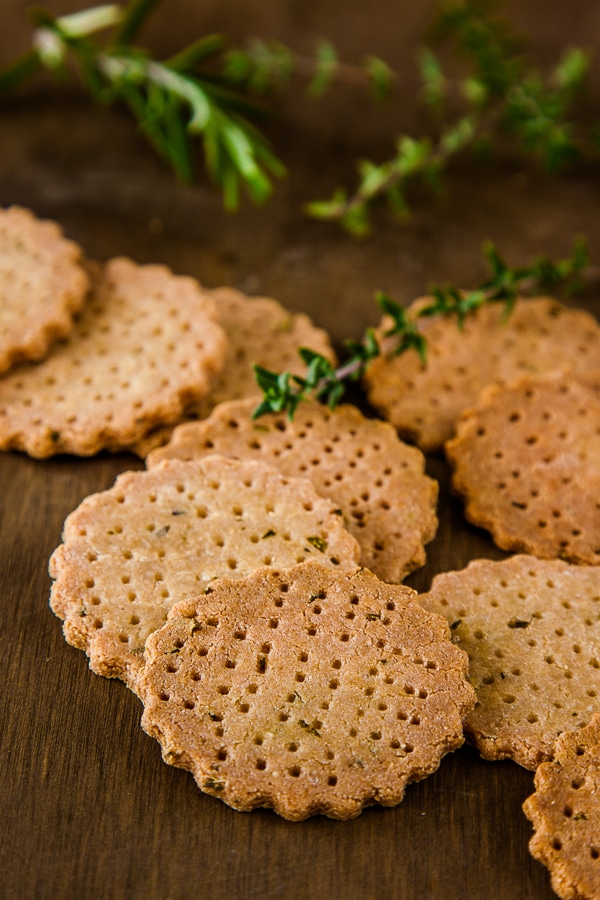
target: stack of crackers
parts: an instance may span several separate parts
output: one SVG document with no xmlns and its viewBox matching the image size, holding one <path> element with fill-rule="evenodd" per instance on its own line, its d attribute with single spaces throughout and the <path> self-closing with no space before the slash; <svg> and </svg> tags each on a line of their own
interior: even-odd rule
<svg viewBox="0 0 600 900">
<path fill-rule="evenodd" d="M 111 489 L 87 498 L 66 520 L 61 544 L 51 557 L 51 609 L 62 619 L 66 640 L 87 652 L 93 672 L 122 679 L 144 702 L 143 727 L 160 742 L 165 761 L 190 770 L 201 789 L 242 811 L 266 806 L 295 821 L 316 813 L 349 819 L 371 803 L 397 804 L 409 782 L 425 777 L 467 737 L 487 759 L 510 759 L 536 772 L 536 790 L 524 807 L 535 828 L 530 851 L 548 867 L 560 896 L 600 897 L 598 778 L 600 774 L 600 326 L 591 316 L 547 298 L 519 300 L 506 323 L 497 309 L 484 307 L 468 319 L 461 333 L 449 318 L 426 321 L 429 363 L 425 369 L 414 355 L 374 360 L 365 379 L 369 399 L 383 418 L 368 418 L 352 406 L 301 405 L 293 420 L 274 413 L 253 421 L 257 395 L 251 363 L 303 373 L 296 350 L 305 345 L 336 360 L 328 336 L 304 315 L 293 315 L 271 298 L 249 298 L 229 288 L 210 291 L 162 266 L 140 266 L 125 257 L 95 264 L 54 225 L 16 207 L 1 211 L 0 446 L 40 457 L 128 450 L 146 458 L 146 471 L 124 472 Z M 499 561 L 475 560 L 464 570 L 437 575 L 428 593 L 418 595 L 402 582 L 425 561 L 425 546 L 436 536 L 438 484 L 425 473 L 425 454 L 445 450 L 469 521 L 487 529 L 498 546 L 517 555 Z"/>
<path fill-rule="evenodd" d="M 365 379 L 370 402 L 408 438 L 426 452 L 444 452 L 452 470 L 452 489 L 463 501 L 467 520 L 487 530 L 498 547 L 517 554 L 501 561 L 473 560 L 465 569 L 435 576 L 430 591 L 419 598 L 425 608 L 446 617 L 456 641 L 469 655 L 469 677 L 478 701 L 463 723 L 469 739 L 486 759 L 510 759 L 535 772 L 536 791 L 523 806 L 535 830 L 529 851 L 549 869 L 554 890 L 563 898 L 600 898 L 600 572 L 600 325 L 591 315 L 548 298 L 519 299 L 506 322 L 499 306 L 483 307 L 468 317 L 461 332 L 449 318 L 418 320 L 428 345 L 428 366 L 422 366 L 416 355 L 375 359 Z M 407 312 L 416 322 L 424 301 L 418 299 Z"/>
</svg>

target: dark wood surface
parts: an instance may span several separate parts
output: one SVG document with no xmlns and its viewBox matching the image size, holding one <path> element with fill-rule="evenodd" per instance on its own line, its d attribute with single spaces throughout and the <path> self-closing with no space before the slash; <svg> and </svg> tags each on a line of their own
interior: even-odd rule
<svg viewBox="0 0 600 900">
<path fill-rule="evenodd" d="M 404 802 L 395 809 L 370 808 L 350 823 L 318 818 L 294 825 L 265 810 L 243 815 L 200 793 L 189 774 L 162 763 L 158 744 L 140 730 L 141 703 L 121 684 L 91 674 L 85 655 L 64 643 L 60 623 L 48 608 L 47 558 L 59 542 L 64 517 L 89 493 L 110 487 L 119 472 L 143 465 L 129 454 L 33 461 L 17 453 L 0 454 L 0 641 L 2 668 L 0 715 L 0 898 L 182 899 L 187 898 L 341 898 L 353 900 L 551 900 L 547 871 L 528 854 L 530 827 L 520 808 L 533 786 L 533 775 L 510 762 L 488 763 L 467 747 L 445 758 L 436 774 L 408 788 Z M 320 141 L 317 122 L 309 139 L 304 130 L 272 130 L 292 174 L 263 211 L 245 206 L 236 217 L 223 214 L 217 194 L 204 183 L 190 189 L 177 185 L 118 112 L 93 113 L 77 98 L 47 99 L 33 95 L 0 106 L 0 204 L 20 203 L 61 222 L 92 258 L 126 254 L 141 262 L 162 261 L 210 286 L 230 283 L 251 293 L 273 295 L 290 308 L 305 310 L 340 343 L 379 319 L 372 296 L 379 288 L 408 303 L 434 279 L 472 286 L 482 276 L 481 241 L 491 238 L 515 264 L 539 254 L 566 255 L 573 235 L 585 232 L 596 260 L 600 247 L 598 171 L 589 170 L 552 179 L 510 161 L 494 166 L 472 166 L 453 172 L 442 198 L 419 197 L 413 222 L 401 228 L 382 218 L 373 237 L 357 244 L 332 226 L 309 221 L 300 213 L 303 201 L 329 193 L 352 168 L 353 147 L 337 146 L 329 134 Z M 441 484 L 438 535 L 429 548 L 427 565 L 408 580 L 417 590 L 426 590 L 436 572 L 463 567 L 470 558 L 502 556 L 484 533 L 464 523 L 460 504 L 449 496 L 447 468 L 441 458 L 431 458 L 427 468 Z M 577 302 L 600 315 L 599 295 L 590 290 Z"/>
</svg>

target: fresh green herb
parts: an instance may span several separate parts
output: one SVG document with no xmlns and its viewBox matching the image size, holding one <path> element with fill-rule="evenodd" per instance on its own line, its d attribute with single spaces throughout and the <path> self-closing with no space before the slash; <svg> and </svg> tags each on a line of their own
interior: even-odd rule
<svg viewBox="0 0 600 900">
<path fill-rule="evenodd" d="M 167 60 L 155 60 L 135 39 L 160 0 L 131 0 L 123 5 L 116 3 L 94 6 L 74 14 L 58 17 L 37 8 L 31 14 L 34 30 L 31 49 L 0 72 L 0 91 L 13 89 L 43 69 L 60 75 L 76 70 L 85 89 L 98 104 L 120 102 L 128 106 L 144 135 L 184 182 L 194 178 L 192 143 L 200 139 L 208 174 L 221 189 L 226 209 L 237 209 L 242 187 L 256 203 L 265 201 L 285 169 L 259 127 L 265 118 L 264 98 L 268 91 L 286 89 L 294 74 L 306 79 L 308 94 L 318 98 L 335 81 L 370 87 L 379 99 L 388 95 L 397 78 L 385 61 L 368 54 L 357 67 L 340 61 L 334 45 L 324 40 L 309 59 L 280 43 L 254 40 L 245 48 L 232 47 L 222 34 L 204 34 Z M 434 188 L 453 159 L 466 150 L 476 150 L 484 144 L 502 147 L 503 135 L 552 172 L 577 159 L 599 156 L 600 128 L 574 119 L 574 103 L 584 85 L 591 57 L 583 48 L 568 48 L 550 71 L 542 71 L 524 51 L 524 41 L 509 24 L 495 16 L 493 0 L 450 0 L 440 6 L 418 60 L 424 101 L 435 114 L 436 130 L 424 136 L 399 135 L 392 156 L 383 162 L 360 161 L 358 186 L 351 192 L 340 187 L 329 200 L 316 200 L 306 208 L 313 217 L 336 221 L 358 236 L 369 231 L 372 206 L 383 198 L 399 220 L 409 215 L 409 192 L 418 180 Z M 465 59 L 469 70 L 459 81 L 446 75 L 440 56 L 446 46 Z"/>
<path fill-rule="evenodd" d="M 580 288 L 586 275 L 593 274 L 588 266 L 588 254 L 586 244 L 577 241 L 569 258 L 555 263 L 543 256 L 528 266 L 510 268 L 492 244 L 485 245 L 484 251 L 491 273 L 476 289 L 465 291 L 451 285 L 430 287 L 431 299 L 418 309 L 415 321 L 409 317 L 404 307 L 383 293 L 379 293 L 376 299 L 388 323 L 380 334 L 370 327 L 360 342 L 346 341 L 349 357 L 336 369 L 324 356 L 303 347 L 299 352 L 307 367 L 306 375 L 300 376 L 286 372 L 278 374 L 258 365 L 254 367 L 257 382 L 263 393 L 263 399 L 253 413 L 255 419 L 265 414 L 286 412 L 291 421 L 300 402 L 318 399 L 333 409 L 340 402 L 349 383 L 359 381 L 370 362 L 381 355 L 393 357 L 411 350 L 417 351 L 423 365 L 427 362 L 427 339 L 419 328 L 418 319 L 441 315 L 454 317 L 461 329 L 466 317 L 486 304 L 499 303 L 504 305 L 508 317 L 518 296 L 559 288 L 573 291 Z"/>
<path fill-rule="evenodd" d="M 350 232 L 360 236 L 370 231 L 372 207 L 382 198 L 401 221 L 409 215 L 409 191 L 417 181 L 435 189 L 443 172 L 457 156 L 465 151 L 504 146 L 505 138 L 523 154 L 535 157 L 548 171 L 556 171 L 568 163 L 588 156 L 597 158 L 600 149 L 594 124 L 588 126 L 574 120 L 574 104 L 584 83 L 590 63 L 590 55 L 580 47 L 567 49 L 551 71 L 543 73 L 525 51 L 525 41 L 506 21 L 493 14 L 496 4 L 488 0 L 452 0 L 439 8 L 430 33 L 430 44 L 445 44 L 467 63 L 468 71 L 458 82 L 446 76 L 440 57 L 429 44 L 421 50 L 419 61 L 423 99 L 435 116 L 435 133 L 419 137 L 401 135 L 396 139 L 394 153 L 380 164 L 364 160 L 358 164 L 358 186 L 351 192 L 343 188 L 337 189 L 330 200 L 316 200 L 306 207 L 309 214 L 320 219 L 338 221 Z"/>
<path fill-rule="evenodd" d="M 73 62 L 84 86 L 96 102 L 103 104 L 119 101 L 129 107 L 141 129 L 157 151 L 172 167 L 180 179 L 188 182 L 193 178 L 191 140 L 202 138 L 207 169 L 211 177 L 222 189 L 226 208 L 235 210 L 239 201 L 240 186 L 244 186 L 254 201 L 263 202 L 271 191 L 273 178 L 284 175 L 284 169 L 255 123 L 262 113 L 245 95 L 232 89 L 225 75 L 214 74 L 211 68 L 224 52 L 226 43 L 220 35 L 206 35 L 170 59 L 159 61 L 152 59 L 144 49 L 132 43 L 158 0 L 131 0 L 125 7 L 115 4 L 94 7 L 68 16 L 56 17 L 37 9 L 32 14 L 35 29 L 32 49 L 0 73 L 0 90 L 12 88 L 39 69 L 44 67 L 55 73 L 68 71 L 67 62 Z M 97 35 L 109 31 L 109 37 L 102 39 Z"/>
<path fill-rule="evenodd" d="M 370 55 L 359 70 L 338 64 L 336 52 L 330 43 L 321 43 L 312 61 L 298 56 L 280 43 L 252 42 L 247 50 L 231 48 L 223 34 L 205 34 L 167 60 L 154 60 L 145 49 L 134 43 L 144 23 L 161 0 L 131 0 L 123 6 L 116 3 L 91 7 L 75 14 L 57 17 L 44 10 L 34 9 L 31 14 L 34 30 L 31 49 L 0 72 L 0 91 L 13 89 L 42 69 L 64 75 L 75 68 L 84 87 L 97 104 L 123 103 L 129 108 L 143 134 L 184 183 L 194 180 L 191 143 L 198 137 L 202 142 L 206 167 L 211 178 L 222 190 L 226 210 L 237 209 L 242 186 L 254 201 L 261 204 L 271 194 L 274 179 L 284 176 L 286 170 L 257 125 L 265 119 L 265 111 L 252 97 L 273 88 L 286 86 L 294 69 L 310 74 L 309 93 L 320 97 L 336 73 L 359 72 L 363 83 L 370 83 L 378 96 L 384 95 L 392 75 L 384 62 Z"/>
</svg>

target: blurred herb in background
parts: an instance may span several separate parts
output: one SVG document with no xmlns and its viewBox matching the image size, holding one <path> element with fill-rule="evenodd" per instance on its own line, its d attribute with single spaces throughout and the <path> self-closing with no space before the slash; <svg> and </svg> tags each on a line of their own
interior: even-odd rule
<svg viewBox="0 0 600 900">
<path fill-rule="evenodd" d="M 369 231 L 372 206 L 383 198 L 398 219 L 405 219 L 410 213 L 409 194 L 411 186 L 418 181 L 436 190 L 444 171 L 456 156 L 468 150 L 491 153 L 500 147 L 509 147 L 541 164 L 548 171 L 555 172 L 567 164 L 586 158 L 598 157 L 600 150 L 600 132 L 597 125 L 577 119 L 576 102 L 582 91 L 591 61 L 590 54 L 580 48 L 565 49 L 559 61 L 549 72 L 543 72 L 528 53 L 525 39 L 515 31 L 510 22 L 495 16 L 493 0 L 454 0 L 440 7 L 429 34 L 429 43 L 420 49 L 419 60 L 423 99 L 433 114 L 436 132 L 425 136 L 400 135 L 396 138 L 394 154 L 380 164 L 363 159 L 358 165 L 358 184 L 351 193 L 344 188 L 337 189 L 331 200 L 311 202 L 307 212 L 318 218 L 339 221 L 350 232 L 360 235 Z M 465 72 L 459 78 L 448 76 L 436 51 L 438 47 L 461 60 Z"/>
<path fill-rule="evenodd" d="M 255 202 L 264 202 L 285 170 L 264 133 L 269 91 L 287 89 L 293 76 L 305 79 L 308 93 L 316 98 L 340 81 L 367 87 L 380 99 L 390 95 L 397 79 L 387 63 L 369 54 L 358 67 L 339 61 L 335 47 L 325 40 L 316 49 L 314 58 L 303 57 L 279 42 L 252 41 L 244 48 L 232 47 L 222 34 L 205 34 L 167 60 L 154 60 L 148 51 L 135 43 L 144 24 L 161 0 L 132 0 L 124 5 L 107 4 L 58 18 L 38 8 L 31 13 L 34 29 L 32 49 L 0 72 L 0 91 L 14 88 L 43 68 L 57 74 L 76 71 L 85 89 L 98 104 L 122 102 L 130 109 L 142 131 L 183 182 L 195 177 L 193 144 L 200 141 L 208 174 L 222 192 L 226 209 L 237 210 L 242 187 Z M 543 72 L 526 51 L 526 43 L 510 23 L 496 16 L 492 0 L 452 0 L 439 6 L 419 57 L 423 99 L 433 114 L 433 132 L 424 136 L 398 135 L 392 156 L 382 162 L 363 160 L 358 163 L 358 183 L 354 189 L 338 188 L 331 199 L 314 201 L 305 209 L 310 216 L 337 222 L 357 236 L 368 232 L 373 205 L 383 199 L 400 220 L 409 214 L 411 185 L 420 181 L 434 188 L 455 156 L 486 144 L 491 153 L 506 139 L 552 172 L 581 158 L 599 155 L 599 129 L 576 118 L 574 104 L 584 84 L 591 56 L 580 48 L 567 49 L 550 72 Z M 446 74 L 437 48 L 461 59 L 464 71 L 459 78 Z"/>
</svg>

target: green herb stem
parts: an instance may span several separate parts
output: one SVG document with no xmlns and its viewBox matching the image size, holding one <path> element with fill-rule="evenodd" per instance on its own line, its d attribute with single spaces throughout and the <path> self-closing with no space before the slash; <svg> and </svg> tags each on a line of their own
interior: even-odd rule
<svg viewBox="0 0 600 900">
<path fill-rule="evenodd" d="M 542 256 L 526 267 L 510 268 L 492 244 L 485 245 L 484 252 L 491 271 L 490 277 L 472 291 L 463 291 L 454 286 L 431 286 L 431 298 L 419 306 L 411 319 L 402 306 L 385 294 L 379 293 L 377 300 L 385 316 L 383 329 L 378 332 L 369 327 L 361 342 L 347 341 L 350 357 L 335 369 L 324 356 L 305 348 L 299 351 L 308 368 L 304 377 L 285 372 L 279 374 L 255 365 L 255 374 L 264 397 L 252 415 L 256 418 L 268 413 L 286 411 L 291 420 L 300 402 L 314 400 L 325 402 L 333 408 L 340 402 L 349 383 L 360 379 L 371 361 L 379 356 L 392 357 L 400 355 L 412 349 L 418 353 L 423 365 L 427 362 L 427 338 L 418 325 L 418 320 L 438 315 L 454 317 L 459 328 L 463 327 L 465 319 L 487 303 L 503 303 L 505 308 L 505 316 L 509 316 L 518 296 L 560 286 L 574 290 L 580 288 L 584 280 L 596 280 L 599 276 L 599 269 L 589 266 L 587 248 L 582 241 L 575 243 L 571 257 L 556 263 Z"/>
</svg>

